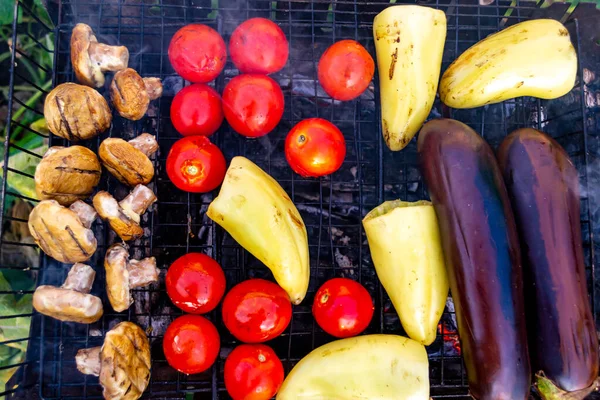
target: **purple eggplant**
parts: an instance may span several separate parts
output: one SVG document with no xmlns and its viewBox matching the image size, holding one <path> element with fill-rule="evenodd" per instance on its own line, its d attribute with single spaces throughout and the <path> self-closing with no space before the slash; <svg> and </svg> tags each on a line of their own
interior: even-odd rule
<svg viewBox="0 0 600 400">
<path fill-rule="evenodd" d="M 536 130 L 527 128 L 515 131 L 503 141 L 498 151 L 498 157 L 517 222 L 523 255 L 525 294 L 531 364 L 534 371 L 540 371 L 560 388 L 568 392 L 580 391 L 590 387 L 598 376 L 599 368 L 598 339 L 587 293 L 585 268 L 581 237 L 578 172 L 565 151 L 555 140 Z"/>
<path fill-rule="evenodd" d="M 530 392 L 531 374 L 527 346 L 520 253 L 517 232 L 508 197 L 493 151 L 477 133 L 463 123 L 449 119 L 437 119 L 426 123 L 419 134 L 418 149 L 421 167 L 438 218 L 451 291 L 455 306 L 458 328 L 471 395 L 478 400 L 526 400 Z"/>
</svg>

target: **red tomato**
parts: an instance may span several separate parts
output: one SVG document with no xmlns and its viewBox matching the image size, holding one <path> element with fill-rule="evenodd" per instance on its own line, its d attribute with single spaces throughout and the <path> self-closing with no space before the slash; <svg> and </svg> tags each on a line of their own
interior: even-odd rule
<svg viewBox="0 0 600 400">
<path fill-rule="evenodd" d="M 322 329 L 331 335 L 340 338 L 355 336 L 362 332 L 369 324 L 372 318 L 374 311 L 373 301 L 367 290 L 359 283 L 350 279 L 344 278 L 334 278 L 326 282 L 317 291 L 313 305 L 312 311 L 316 321 Z"/>
<path fill-rule="evenodd" d="M 287 293 L 275 283 L 261 279 L 251 279 L 234 286 L 225 296 L 222 307 L 223 321 L 228 329 L 238 340 L 249 343 L 258 343 L 270 340 L 280 335 L 290 323 L 292 312 L 291 304 Z"/>
<path fill-rule="evenodd" d="M 214 89 L 205 84 L 194 84 L 184 88 L 176 94 L 171 104 L 170 115 L 173 125 L 178 132 L 184 136 L 198 135 L 209 136 L 218 130 L 224 118 L 220 96 Z"/>
<path fill-rule="evenodd" d="M 213 365 L 219 353 L 220 347 L 220 338 L 217 330 L 213 324 L 203 316 L 195 315 L 184 315 L 174 320 L 168 327 L 165 333 L 163 341 L 163 350 L 167 361 L 174 369 L 187 374 L 195 374 L 205 371 Z"/>
<path fill-rule="evenodd" d="M 174 143 L 167 157 L 166 164 L 167 175 L 173 184 L 180 189 L 188 192 L 201 193 L 208 192 L 214 189 L 220 185 L 224 178 L 226 170 L 226 162 L 222 153 L 218 147 L 211 143 L 209 139 L 203 136 L 190 136 L 181 139 Z"/>
<path fill-rule="evenodd" d="M 286 158 L 292 169 L 297 173 L 305 177 L 317 177 L 330 174 L 338 170 L 341 166 L 344 160 L 346 153 L 346 146 L 344 137 L 340 130 L 334 125 L 328 121 L 320 118 L 310 118 L 297 123 L 288 134 L 285 143 L 285 152 Z"/>
<path fill-rule="evenodd" d="M 236 67 L 243 73 L 269 74 L 281 70 L 285 65 L 288 59 L 289 49 L 288 42 L 284 33 L 279 26 L 270 20 L 263 18 L 253 18 L 244 22 L 235 29 L 230 38 L 229 47 L 231 58 Z"/>
<path fill-rule="evenodd" d="M 234 77 L 226 86 L 223 93 L 223 109 L 225 117 L 235 131 L 247 137 L 259 137 L 265 135 L 275 128 L 281 119 L 284 111 L 284 97 L 280 87 L 273 79 L 263 75 L 253 75 L 247 74 Z"/>
<path fill-rule="evenodd" d="M 203 314 L 213 310 L 218 304 L 224 294 L 226 286 L 225 277 L 224 273 L 219 264 L 209 256 L 199 253 L 189 253 L 178 258 L 169 268 L 166 275 L 166 287 L 167 293 L 174 304 L 181 309 L 186 312 L 197 314 Z"/>
<path fill-rule="evenodd" d="M 226 360 L 224 368 L 224 380 L 227 391 L 233 400 L 268 400 L 274 396 L 282 384 L 284 377 L 284 371 L 282 363 L 270 346 L 259 344 L 244 344 L 235 348 L 229 355 Z"/>
<path fill-rule="evenodd" d="M 374 62 L 371 56 L 361 44 L 353 40 L 343 40 L 335 43 L 326 50 L 319 61 L 318 68 L 318 78 L 320 83 L 327 94 L 333 98 L 338 100 L 345 101 L 353 99 L 357 97 L 366 90 L 374 75 Z"/>
<path fill-rule="evenodd" d="M 225 42 L 218 32 L 208 26 L 201 24 L 190 24 L 183 27 L 176 32 L 171 40 L 168 51 L 169 59 L 174 69 L 180 76 L 189 81 L 204 83 L 214 80 L 224 68 L 227 58 Z"/>
</svg>

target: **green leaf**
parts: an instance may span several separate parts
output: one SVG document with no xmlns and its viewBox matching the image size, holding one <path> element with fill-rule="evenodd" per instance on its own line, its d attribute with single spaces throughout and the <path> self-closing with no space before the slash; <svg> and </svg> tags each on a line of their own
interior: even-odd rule
<svg viewBox="0 0 600 400">
<path fill-rule="evenodd" d="M 42 0 L 33 0 L 33 5 L 32 9 L 36 16 L 50 28 L 54 27 L 54 25 L 50 17 Z"/>
<path fill-rule="evenodd" d="M 7 177 L 7 183 L 11 190 L 31 198 L 38 198 L 35 189 L 35 183 L 32 178 L 9 171 Z M 9 167 L 22 172 L 32 175 L 35 173 L 35 169 L 40 159 L 24 152 L 17 151 L 9 157 Z M 40 155 L 44 154 L 48 147 L 46 143 L 36 148 L 30 149 L 30 151 Z M 0 183 L 4 167 L 3 162 L 0 162 Z"/>
<path fill-rule="evenodd" d="M 0 345 L 0 367 L 18 364 L 24 361 L 26 353 L 18 349 L 13 348 L 8 346 Z M 10 387 L 6 387 L 7 383 L 18 369 L 18 366 L 13 368 L 3 369 L 0 370 L 0 393 L 10 389 Z"/>
<path fill-rule="evenodd" d="M 15 4 L 14 0 L 0 0 L 0 25 L 12 24 L 14 16 L 14 4 Z"/>
</svg>

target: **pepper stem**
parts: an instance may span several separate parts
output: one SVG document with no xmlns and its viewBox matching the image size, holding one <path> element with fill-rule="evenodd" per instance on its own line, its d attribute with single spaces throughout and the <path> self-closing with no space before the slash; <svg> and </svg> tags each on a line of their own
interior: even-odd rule
<svg viewBox="0 0 600 400">
<path fill-rule="evenodd" d="M 558 387 L 552 380 L 546 377 L 542 370 L 535 375 L 535 387 L 542 400 L 584 400 L 591 392 L 596 391 L 600 388 L 600 378 L 597 378 L 589 387 L 579 390 L 571 392 L 567 392 Z"/>
</svg>

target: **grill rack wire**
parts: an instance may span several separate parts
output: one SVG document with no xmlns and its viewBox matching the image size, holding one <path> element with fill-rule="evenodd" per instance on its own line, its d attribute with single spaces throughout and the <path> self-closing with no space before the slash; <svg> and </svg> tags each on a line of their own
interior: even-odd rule
<svg viewBox="0 0 600 400">
<path fill-rule="evenodd" d="M 0 343 L 27 342 L 27 359 L 0 369 L 20 368 L 11 381 L 17 385 L 0 394 L 12 398 L 80 399 L 102 398 L 97 378 L 84 376 L 75 369 L 74 356 L 78 349 L 100 345 L 104 334 L 119 321 L 129 320 L 138 323 L 150 336 L 153 367 L 147 398 L 228 398 L 223 384 L 223 365 L 227 354 L 237 343 L 220 321 L 220 307 L 209 315 L 221 333 L 222 349 L 216 364 L 206 373 L 188 376 L 168 368 L 162 350 L 162 336 L 168 323 L 183 313 L 171 304 L 164 290 L 164 273 L 172 261 L 188 251 L 201 251 L 213 257 L 224 267 L 228 288 L 249 277 L 273 278 L 267 270 L 203 214 L 215 193 L 203 195 L 179 192 L 169 183 L 163 165 L 171 144 L 180 137 L 169 122 L 169 107 L 174 93 L 186 84 L 171 68 L 166 53 L 170 37 L 183 25 L 194 22 L 206 24 L 216 29 L 227 41 L 234 28 L 244 20 L 255 16 L 274 19 L 286 34 L 290 44 L 290 59 L 284 69 L 273 76 L 282 86 L 286 104 L 284 117 L 278 127 L 264 139 L 248 140 L 236 134 L 226 123 L 211 139 L 222 149 L 227 159 L 244 154 L 275 177 L 294 200 L 307 225 L 311 257 L 311 283 L 306 300 L 294 308 L 292 322 L 282 336 L 269 343 L 280 356 L 287 373 L 297 361 L 315 347 L 332 340 L 312 320 L 310 306 L 316 290 L 327 278 L 344 276 L 359 280 L 373 296 L 377 312 L 366 333 L 403 333 L 389 299 L 375 276 L 361 222 L 363 216 L 382 201 L 399 198 L 411 201 L 428 198 L 417 167 L 415 140 L 399 154 L 388 151 L 380 135 L 378 78 L 364 95 L 355 101 L 333 104 L 316 82 L 316 64 L 325 47 L 344 37 L 360 41 L 374 57 L 371 20 L 390 2 L 278 0 L 153 0 L 129 1 L 62 0 L 48 3 L 55 27 L 46 25 L 23 0 L 15 1 L 14 15 L 28 16 L 38 21 L 39 31 L 29 35 L 39 47 L 53 54 L 52 86 L 75 80 L 70 63 L 69 40 L 72 27 L 78 22 L 88 23 L 102 42 L 127 45 L 131 54 L 130 66 L 144 76 L 160 76 L 166 85 L 163 97 L 153 102 L 142 121 L 127 121 L 114 112 L 111 130 L 84 144 L 95 150 L 105 137 L 131 138 L 145 131 L 156 135 L 161 148 L 154 160 L 157 172 L 151 185 L 160 200 L 142 217 L 146 236 L 130 245 L 133 256 L 156 256 L 161 273 L 160 283 L 134 291 L 135 304 L 126 312 L 114 313 L 105 297 L 102 261 L 106 248 L 117 240 L 106 224 L 97 222 L 94 229 L 99 242 L 97 254 L 88 262 L 98 271 L 92 293 L 102 297 L 106 313 L 99 322 L 89 325 L 62 323 L 35 313 L 16 315 L 0 315 L 0 319 L 31 317 L 30 335 Z M 529 126 L 543 130 L 557 139 L 566 149 L 579 169 L 582 192 L 582 225 L 589 289 L 594 315 L 598 322 L 597 237 L 596 197 L 589 189 L 599 182 L 597 163 L 598 108 L 586 107 L 582 61 L 576 86 L 566 97 L 551 101 L 521 98 L 472 110 L 450 110 L 437 99 L 430 118 L 445 115 L 467 123 L 496 147 L 505 135 L 517 128 Z M 467 47 L 488 35 L 514 23 L 548 14 L 531 1 L 499 0 L 485 7 L 472 0 L 433 0 L 420 3 L 446 11 L 448 28 L 442 71 Z M 334 122 L 343 132 L 349 149 L 343 167 L 331 176 L 318 179 L 304 179 L 294 175 L 283 157 L 283 141 L 291 126 L 302 119 L 319 116 Z M 468 399 L 463 363 L 457 352 L 451 303 L 444 314 L 438 339 L 428 348 L 433 398 Z M 24 104 L 14 94 L 15 82 L 27 82 L 44 94 L 49 91 L 34 84 L 18 64 L 21 57 L 46 70 L 25 52 L 14 46 L 11 57 L 8 118 L 1 197 L 0 225 L 5 231 L 7 224 L 27 222 L 11 215 L 6 205 L 12 197 L 36 203 L 35 200 L 10 190 L 10 183 L 17 175 L 31 180 L 33 176 L 10 166 L 9 149 L 24 150 L 37 160 L 43 156 L 15 145 L 10 133 L 18 127 L 46 137 L 13 117 L 12 103 Z M 1 269 L 26 269 L 39 284 L 61 284 L 69 267 L 42 255 L 38 266 L 1 265 Z M 121 199 L 127 190 L 105 172 L 98 190 L 108 190 Z M 570 19 L 566 24 L 581 60 L 581 42 L 578 19 Z M 213 84 L 220 93 L 228 80 L 238 73 L 229 60 L 224 71 Z M 2 239 L 0 254 L 7 248 L 36 248 L 33 244 Z M 38 38 L 48 33 L 54 34 L 54 50 L 47 47 Z M 22 28 L 15 18 L 12 35 L 14 44 Z M 0 295 L 25 295 L 33 291 L 0 291 Z M 50 145 L 69 145 L 58 137 L 49 137 Z"/>
</svg>

